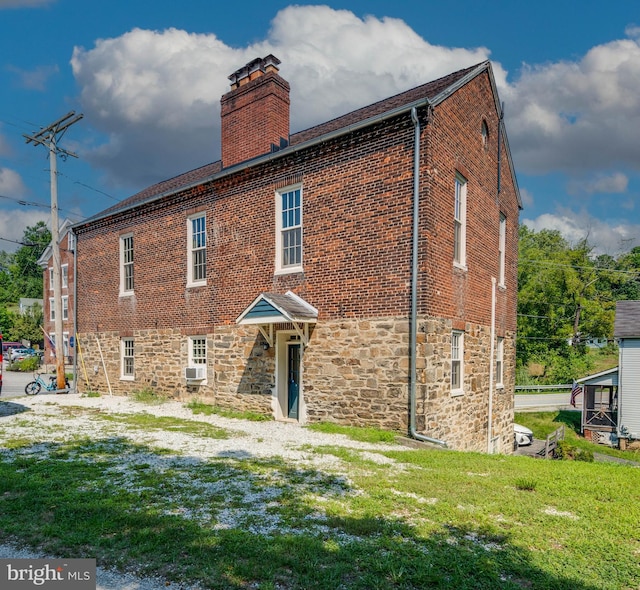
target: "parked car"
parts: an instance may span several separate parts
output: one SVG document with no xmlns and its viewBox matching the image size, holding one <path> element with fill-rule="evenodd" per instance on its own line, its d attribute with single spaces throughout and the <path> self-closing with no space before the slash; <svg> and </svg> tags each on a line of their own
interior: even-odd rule
<svg viewBox="0 0 640 590">
<path fill-rule="evenodd" d="M 2 348 L 3 358 L 10 361 L 10 353 L 12 349 L 19 348 L 24 348 L 23 344 L 19 342 L 2 342 Z"/>
<path fill-rule="evenodd" d="M 11 351 L 11 362 L 22 360 L 29 357 L 36 356 L 38 352 L 32 348 L 16 348 Z"/>
<path fill-rule="evenodd" d="M 527 446 L 533 444 L 533 432 L 528 428 L 514 422 L 514 428 L 515 446 Z"/>
</svg>

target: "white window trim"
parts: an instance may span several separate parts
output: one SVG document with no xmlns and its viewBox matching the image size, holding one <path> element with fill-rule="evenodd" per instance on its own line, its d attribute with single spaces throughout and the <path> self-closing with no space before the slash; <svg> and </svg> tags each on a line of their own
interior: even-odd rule
<svg viewBox="0 0 640 590">
<path fill-rule="evenodd" d="M 55 299 L 51 297 L 50 299 L 49 297 L 49 307 L 50 311 L 49 318 L 50 321 L 55 321 Z"/>
<path fill-rule="evenodd" d="M 275 192 L 276 210 L 276 241 L 275 274 L 278 275 L 303 272 L 304 248 L 304 218 L 303 214 L 304 208 L 304 202 L 302 186 L 301 184 L 285 187 Z M 301 231 L 301 251 L 300 264 L 283 266 L 283 232 L 284 230 L 282 222 L 282 194 L 300 190 L 300 222 L 299 226 Z"/>
<path fill-rule="evenodd" d="M 68 264 L 65 264 L 61 265 L 61 287 L 67 289 L 68 287 Z"/>
<path fill-rule="evenodd" d="M 53 269 L 53 267 L 49 267 L 49 275 L 50 291 L 53 291 L 54 289 Z"/>
<path fill-rule="evenodd" d="M 497 337 L 496 350 L 496 388 L 500 389 L 504 388 L 504 337 Z"/>
<path fill-rule="evenodd" d="M 207 383 L 208 350 L 207 339 L 205 335 L 197 335 L 188 337 L 188 367 L 200 367 L 204 366 L 205 370 L 205 378 L 199 383 L 202 385 L 206 385 Z M 204 363 L 201 362 L 194 357 L 194 340 L 204 340 L 205 346 L 205 350 Z"/>
<path fill-rule="evenodd" d="M 506 267 L 506 224 L 507 220 L 504 214 L 500 213 L 499 230 L 499 277 L 498 286 L 504 288 L 506 287 L 505 277 Z"/>
<path fill-rule="evenodd" d="M 133 381 L 135 378 L 135 344 L 134 339 L 130 337 L 121 338 L 120 343 L 120 355 L 121 373 L 120 380 Z M 133 358 L 133 375 L 125 374 L 125 358 Z M 132 349 L 132 355 L 129 357 L 125 357 L 126 347 L 126 342 L 131 342 Z"/>
<path fill-rule="evenodd" d="M 193 235 L 193 220 L 203 218 L 204 220 L 205 242 L 204 251 L 205 249 L 205 260 L 206 262 L 207 241 L 208 243 L 207 230 L 207 222 L 205 212 L 201 212 L 187 217 L 187 287 L 194 287 L 205 286 L 207 283 L 207 273 L 205 268 L 205 279 L 194 280 L 193 275 L 193 256 L 194 250 L 192 245 Z"/>
<path fill-rule="evenodd" d="M 66 356 L 70 356 L 69 349 L 70 351 L 69 344 L 70 346 L 69 336 L 69 332 L 63 332 L 63 355 Z M 56 345 L 55 343 L 56 337 L 55 339 L 55 334 L 53 331 L 50 335 L 51 341 L 54 346 Z"/>
<path fill-rule="evenodd" d="M 464 332 L 459 330 L 453 330 L 451 340 L 451 381 L 453 377 L 453 365 L 455 361 L 459 361 L 459 365 L 460 369 L 459 374 L 459 387 L 454 388 L 452 383 L 450 384 L 451 388 L 451 395 L 454 396 L 464 395 Z M 454 357 L 454 336 L 458 336 L 458 358 Z"/>
<path fill-rule="evenodd" d="M 125 270 L 124 249 L 125 241 L 129 238 L 133 239 L 133 232 L 119 236 L 120 252 L 119 262 L 120 272 L 120 285 L 119 292 L 120 296 L 130 296 L 134 294 L 135 284 L 135 241 L 133 242 L 134 254 L 133 265 L 134 263 L 134 275 L 133 273 L 134 289 L 125 289 Z"/>
<path fill-rule="evenodd" d="M 63 296 L 61 297 L 62 303 L 62 317 L 63 321 L 65 321 L 69 319 L 69 297 L 67 296 Z"/>
<path fill-rule="evenodd" d="M 456 171 L 454 187 L 454 212 L 453 216 L 454 224 L 454 258 L 453 262 L 454 266 L 462 269 L 467 270 L 466 261 L 466 230 L 467 188 L 468 182 L 466 178 Z M 460 224 L 459 255 L 457 260 L 455 256 L 455 226 L 456 222 Z M 460 185 L 460 200 L 459 215 L 457 218 L 455 209 L 458 187 Z"/>
</svg>

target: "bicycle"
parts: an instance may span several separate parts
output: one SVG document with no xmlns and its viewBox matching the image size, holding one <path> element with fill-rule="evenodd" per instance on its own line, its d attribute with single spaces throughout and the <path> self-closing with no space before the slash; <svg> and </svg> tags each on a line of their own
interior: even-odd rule
<svg viewBox="0 0 640 590">
<path fill-rule="evenodd" d="M 41 374 L 34 374 L 36 379 L 25 386 L 25 393 L 28 395 L 37 395 L 43 387 L 47 391 L 65 391 L 63 390 L 58 390 L 57 383 L 57 376 L 49 376 L 49 383 L 46 383 Z M 65 382 L 66 390 L 68 391 L 70 386 L 67 378 L 65 375 Z"/>
</svg>

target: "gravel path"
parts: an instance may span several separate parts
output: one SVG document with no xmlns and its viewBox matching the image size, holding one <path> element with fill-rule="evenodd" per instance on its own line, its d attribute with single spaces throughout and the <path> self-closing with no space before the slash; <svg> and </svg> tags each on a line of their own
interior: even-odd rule
<svg viewBox="0 0 640 590">
<path fill-rule="evenodd" d="M 368 460 L 380 463 L 391 462 L 379 451 L 404 448 L 393 444 L 371 444 L 350 440 L 346 436 L 313 432 L 294 423 L 257 422 L 196 414 L 179 402 L 168 402 L 156 405 L 141 404 L 119 396 L 88 398 L 73 394 L 59 396 L 45 395 L 17 398 L 0 404 L 0 418 L 4 437 L 25 436 L 42 443 L 63 441 L 69 438 L 69 433 L 76 437 L 97 438 L 101 436 L 122 437 L 133 443 L 139 443 L 150 447 L 174 450 L 186 461 L 197 461 L 215 458 L 242 459 L 281 457 L 289 464 L 340 475 L 347 480 L 348 476 L 341 460 L 331 454 L 313 452 L 313 447 L 324 445 L 353 449 Z M 124 414 L 133 413 L 146 413 L 161 417 L 172 417 L 203 422 L 238 434 L 225 439 L 204 438 L 174 431 L 133 429 L 120 422 L 93 419 L 87 412 L 98 411 L 102 413 Z M 97 590 L 150 590 L 168 587 L 164 581 L 127 575 L 99 568 L 97 574 Z M 0 558 L 45 557 L 10 545 L 0 545 Z M 171 584 L 170 588 L 194 590 L 198 587 Z M 87 409 L 74 415 L 73 406 Z M 59 428 L 63 419 L 66 428 Z"/>
</svg>

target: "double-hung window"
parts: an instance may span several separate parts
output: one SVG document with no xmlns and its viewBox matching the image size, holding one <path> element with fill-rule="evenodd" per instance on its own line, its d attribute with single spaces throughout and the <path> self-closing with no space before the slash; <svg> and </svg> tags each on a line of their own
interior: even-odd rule
<svg viewBox="0 0 640 590">
<path fill-rule="evenodd" d="M 501 388 L 503 387 L 503 381 L 504 359 L 504 337 L 497 337 L 496 356 L 496 387 Z"/>
<path fill-rule="evenodd" d="M 188 243 L 188 271 L 187 282 L 188 286 L 197 286 L 206 284 L 206 248 L 207 244 L 206 235 L 206 217 L 203 213 L 189 217 L 187 221 Z"/>
<path fill-rule="evenodd" d="M 61 298 L 62 302 L 62 318 L 63 320 L 67 320 L 69 319 L 69 315 L 68 296 L 64 296 Z"/>
<path fill-rule="evenodd" d="M 451 335 L 451 391 L 452 395 L 461 395 L 463 392 L 463 376 L 464 340 L 464 333 L 460 331 L 453 331 Z"/>
<path fill-rule="evenodd" d="M 120 295 L 125 295 L 132 294 L 134 290 L 134 249 L 133 234 L 128 234 L 126 235 L 120 236 Z"/>
<path fill-rule="evenodd" d="M 121 379 L 128 380 L 134 380 L 134 338 L 121 338 Z"/>
<path fill-rule="evenodd" d="M 454 218 L 454 254 L 453 261 L 456 266 L 466 267 L 466 211 L 467 189 L 467 180 L 460 174 L 456 172 L 455 181 Z"/>
<path fill-rule="evenodd" d="M 505 272 L 506 250 L 506 216 L 501 212 L 499 222 L 499 278 L 498 282 L 499 286 L 504 287 L 506 286 L 505 281 Z"/>
<path fill-rule="evenodd" d="M 68 288 L 68 264 L 65 264 L 61 266 L 61 284 L 62 288 Z"/>
<path fill-rule="evenodd" d="M 302 271 L 303 234 L 302 217 L 302 191 L 301 186 L 287 189 L 276 194 L 276 225 L 277 229 L 276 242 L 276 272 L 283 273 Z"/>
</svg>

